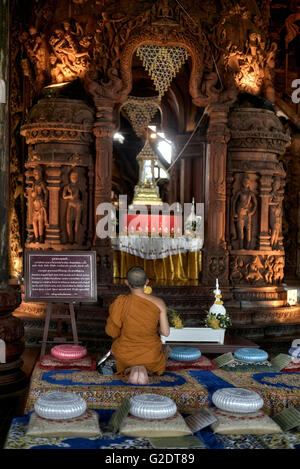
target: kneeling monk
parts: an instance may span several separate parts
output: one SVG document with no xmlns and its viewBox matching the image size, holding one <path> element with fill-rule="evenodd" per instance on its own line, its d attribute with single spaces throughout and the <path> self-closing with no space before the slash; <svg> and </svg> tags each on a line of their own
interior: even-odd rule
<svg viewBox="0 0 300 469">
<path fill-rule="evenodd" d="M 131 294 L 127 295 L 119 295 L 110 307 L 109 314 L 106 324 L 105 332 L 114 339 L 111 350 L 116 358 L 117 373 L 122 374 L 130 373 L 128 381 L 133 384 L 148 384 L 148 371 L 160 375 L 164 373 L 166 366 L 166 359 L 162 349 L 162 345 L 160 335 L 169 336 L 170 330 L 167 315 L 166 305 L 162 299 L 149 295 L 144 292 L 144 287 L 149 283 L 145 271 L 139 267 L 132 267 L 127 274 L 126 285 L 130 288 Z"/>
</svg>

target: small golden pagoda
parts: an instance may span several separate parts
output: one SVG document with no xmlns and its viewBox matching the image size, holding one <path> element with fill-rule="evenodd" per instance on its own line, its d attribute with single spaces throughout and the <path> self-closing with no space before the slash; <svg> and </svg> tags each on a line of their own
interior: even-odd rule
<svg viewBox="0 0 300 469">
<path fill-rule="evenodd" d="M 137 157 L 137 161 L 139 165 L 139 179 L 138 183 L 135 188 L 133 201 L 132 204 L 134 206 L 147 205 L 164 205 L 159 195 L 159 189 L 155 182 L 154 170 L 155 164 L 158 160 L 158 157 L 155 153 L 147 137 L 146 142 L 143 148 Z"/>
</svg>

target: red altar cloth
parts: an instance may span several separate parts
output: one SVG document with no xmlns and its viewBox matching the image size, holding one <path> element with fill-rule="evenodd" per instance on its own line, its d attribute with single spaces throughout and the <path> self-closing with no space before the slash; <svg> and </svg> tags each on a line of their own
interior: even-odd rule
<svg viewBox="0 0 300 469">
<path fill-rule="evenodd" d="M 123 228 L 125 232 L 132 233 L 153 233 L 164 234 L 182 234 L 182 215 L 156 214 L 128 214 L 123 216 Z"/>
</svg>

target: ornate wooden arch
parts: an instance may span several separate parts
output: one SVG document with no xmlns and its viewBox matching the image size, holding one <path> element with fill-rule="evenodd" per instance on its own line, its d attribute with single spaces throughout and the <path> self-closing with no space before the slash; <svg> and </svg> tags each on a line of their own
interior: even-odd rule
<svg viewBox="0 0 300 469">
<path fill-rule="evenodd" d="M 203 68 L 204 55 L 206 44 L 201 49 L 198 41 L 188 33 L 178 31 L 176 27 L 170 28 L 167 32 L 165 26 L 152 27 L 146 28 L 139 28 L 132 33 L 122 50 L 120 57 L 120 74 L 123 85 L 122 96 L 128 96 L 132 87 L 132 64 L 134 54 L 138 48 L 143 45 L 173 46 L 177 46 L 185 48 L 191 58 L 192 65 L 189 84 L 189 88 L 190 94 L 193 100 L 198 98 L 203 76 Z"/>
</svg>

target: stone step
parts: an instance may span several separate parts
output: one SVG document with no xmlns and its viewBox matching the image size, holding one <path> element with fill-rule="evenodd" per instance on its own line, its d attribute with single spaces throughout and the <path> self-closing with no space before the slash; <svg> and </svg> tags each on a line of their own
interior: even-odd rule
<svg viewBox="0 0 300 469">
<path fill-rule="evenodd" d="M 291 341 L 296 338 L 300 338 L 300 323 L 280 324 L 276 323 L 271 325 L 262 324 L 258 325 L 252 324 L 241 325 L 238 327 L 229 327 L 230 333 L 244 337 L 250 340 L 266 342 L 279 340 L 282 341 Z M 79 340 L 83 345 L 90 349 L 99 348 L 99 343 L 105 343 L 111 340 L 105 333 L 105 320 L 93 321 L 80 321 L 77 321 L 77 328 Z M 44 319 L 34 319 L 26 318 L 23 320 L 25 332 L 25 343 L 29 346 L 40 346 L 43 335 Z M 63 336 L 72 341 L 72 332 L 70 323 L 65 322 L 62 332 Z M 49 328 L 49 339 L 52 340 L 57 336 L 57 325 L 56 321 L 51 321 Z M 185 322 L 185 326 L 194 327 L 200 325 L 197 321 L 190 320 Z"/>
</svg>

